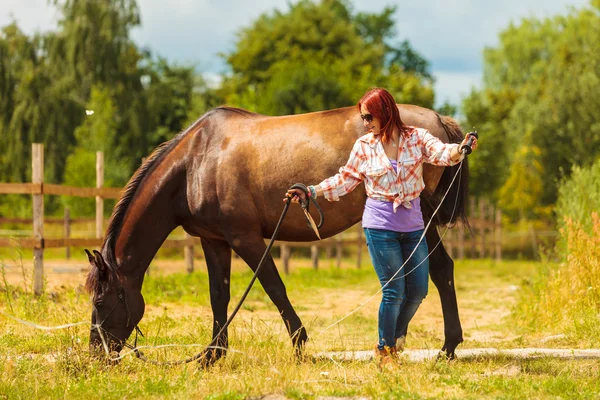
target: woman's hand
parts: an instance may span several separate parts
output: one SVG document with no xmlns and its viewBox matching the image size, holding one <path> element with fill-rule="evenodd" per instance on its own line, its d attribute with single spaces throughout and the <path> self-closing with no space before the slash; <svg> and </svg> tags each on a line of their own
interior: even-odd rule
<svg viewBox="0 0 600 400">
<path fill-rule="evenodd" d="M 285 202 L 290 198 L 291 198 L 293 203 L 299 203 L 299 199 L 306 200 L 306 195 L 303 190 L 299 189 L 289 189 L 286 193 L 285 198 L 282 200 Z"/>
<path fill-rule="evenodd" d="M 459 147 L 459 149 L 462 149 L 463 146 L 466 145 L 470 137 L 473 137 L 473 141 L 471 145 L 471 149 L 474 150 L 477 148 L 478 144 L 477 137 L 475 137 L 470 131 L 465 137 L 461 143 Z"/>
</svg>

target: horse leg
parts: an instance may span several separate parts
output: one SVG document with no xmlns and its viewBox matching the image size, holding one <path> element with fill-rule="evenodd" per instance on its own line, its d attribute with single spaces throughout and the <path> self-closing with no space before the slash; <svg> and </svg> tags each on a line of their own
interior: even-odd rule
<svg viewBox="0 0 600 400">
<path fill-rule="evenodd" d="M 435 227 L 431 227 L 426 234 L 426 239 L 430 250 L 437 246 L 430 256 L 430 277 L 437 288 L 440 296 L 444 321 L 444 328 L 445 340 L 440 355 L 447 357 L 449 359 L 455 358 L 455 349 L 463 340 L 462 333 L 462 329 L 459 317 L 454 280 L 454 262 L 446 251 L 440 239 L 439 233 Z"/>
<path fill-rule="evenodd" d="M 226 354 L 226 350 L 228 346 L 228 333 L 227 328 L 217 339 L 217 335 L 226 322 L 227 318 L 227 309 L 230 299 L 231 248 L 226 241 L 201 239 L 201 243 L 204 253 L 206 261 L 209 279 L 210 294 L 211 306 L 213 314 L 213 335 L 214 345 L 218 348 L 205 350 L 200 362 L 205 366 L 209 366 Z"/>
<path fill-rule="evenodd" d="M 304 345 L 308 338 L 306 330 L 288 298 L 286 289 L 273 260 L 269 253 L 266 258 L 259 274 L 258 278 L 265 291 L 278 310 L 282 318 L 290 336 L 297 356 L 301 356 Z M 255 272 L 263 255 L 266 249 L 265 241 L 260 233 L 251 237 L 246 233 L 243 237 L 237 237 L 230 242 L 234 250 L 250 267 Z"/>
</svg>

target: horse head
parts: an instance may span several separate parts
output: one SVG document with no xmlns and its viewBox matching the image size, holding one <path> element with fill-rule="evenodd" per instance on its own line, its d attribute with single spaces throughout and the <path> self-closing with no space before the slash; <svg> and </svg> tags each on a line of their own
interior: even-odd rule
<svg viewBox="0 0 600 400">
<path fill-rule="evenodd" d="M 115 266 L 107 263 L 101 253 L 94 250 L 92 254 L 86 249 L 91 268 L 86 281 L 86 288 L 92 296 L 92 312 L 90 338 L 90 349 L 96 353 L 103 351 L 109 353 L 114 352 L 119 353 L 125 344 L 127 339 L 139 322 L 144 314 L 145 304 L 140 289 L 132 287 Z"/>
</svg>

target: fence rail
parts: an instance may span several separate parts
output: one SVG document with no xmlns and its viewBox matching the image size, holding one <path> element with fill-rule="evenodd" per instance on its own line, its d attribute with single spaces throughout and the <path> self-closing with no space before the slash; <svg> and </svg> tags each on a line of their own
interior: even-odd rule
<svg viewBox="0 0 600 400">
<path fill-rule="evenodd" d="M 43 145 L 33 143 L 32 148 L 32 183 L 0 183 L 0 194 L 20 194 L 33 195 L 33 215 L 32 219 L 14 218 L 0 218 L 0 225 L 11 224 L 32 224 L 31 237 L 7 238 L 0 237 L 0 248 L 17 246 L 32 248 L 34 253 L 34 292 L 40 294 L 43 290 L 43 250 L 53 248 L 66 248 L 66 258 L 70 258 L 70 247 L 100 247 L 102 243 L 104 219 L 104 199 L 119 199 L 122 189 L 104 187 L 104 158 L 102 152 L 96 152 L 96 188 L 85 188 L 43 183 L 44 168 Z M 471 212 L 470 222 L 475 234 L 468 237 L 462 224 L 448 230 L 444 240 L 447 249 L 452 257 L 464 258 L 468 249 L 476 249 L 476 254 L 469 250 L 471 256 L 479 257 L 492 256 L 499 260 L 502 254 L 501 241 L 502 236 L 500 211 L 494 209 L 482 199 L 477 205 L 472 198 L 469 208 Z M 358 224 L 345 232 L 317 242 L 276 242 L 274 247 L 279 249 L 280 257 L 285 273 L 289 273 L 289 263 L 293 248 L 310 248 L 312 264 L 314 268 L 318 268 L 319 254 L 323 248 L 328 258 L 332 257 L 335 249 L 336 266 L 340 267 L 344 248 L 349 246 L 356 247 L 356 264 L 359 269 L 362 261 L 362 250 L 365 245 L 361 230 Z M 66 208 L 64 218 L 44 218 L 44 195 L 96 197 L 96 215 L 95 219 L 85 218 L 70 218 L 70 212 Z M 200 239 L 192 237 L 186 234 L 184 238 L 169 238 L 163 243 L 162 248 L 183 248 L 187 272 L 194 271 L 194 247 L 200 245 Z M 71 238 L 71 225 L 75 223 L 91 223 L 95 223 L 95 238 Z M 63 238 L 47 238 L 44 234 L 44 226 L 51 224 L 64 224 Z"/>
</svg>

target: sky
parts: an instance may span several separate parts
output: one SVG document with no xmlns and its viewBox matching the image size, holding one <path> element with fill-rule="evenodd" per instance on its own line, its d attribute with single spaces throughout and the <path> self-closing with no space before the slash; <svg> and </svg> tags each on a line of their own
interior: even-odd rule
<svg viewBox="0 0 600 400">
<path fill-rule="evenodd" d="M 567 14 L 572 7 L 579 8 L 590 4 L 590 0 L 415 0 L 402 2 L 386 0 L 350 0 L 355 11 L 379 13 L 388 5 L 397 5 L 395 16 L 398 43 L 407 39 L 415 50 L 430 62 L 431 71 L 435 79 L 436 106 L 440 105 L 446 101 L 459 105 L 462 98 L 474 88 L 481 88 L 483 71 L 483 48 L 498 45 L 498 35 L 512 23 L 518 24 L 522 18 L 544 18 L 559 14 Z M 136 43 L 173 62 L 196 65 L 199 72 L 216 78 L 221 72 L 227 72 L 227 66 L 217 53 L 233 51 L 239 29 L 250 26 L 257 17 L 264 13 L 271 13 L 276 9 L 282 12 L 289 10 L 288 3 L 296 0 L 138 0 L 143 26 L 132 31 L 132 36 Z M 26 33 L 41 32 L 54 29 L 59 13 L 45 0 L 0 0 L 0 27 L 9 24 L 13 18 Z"/>
</svg>

